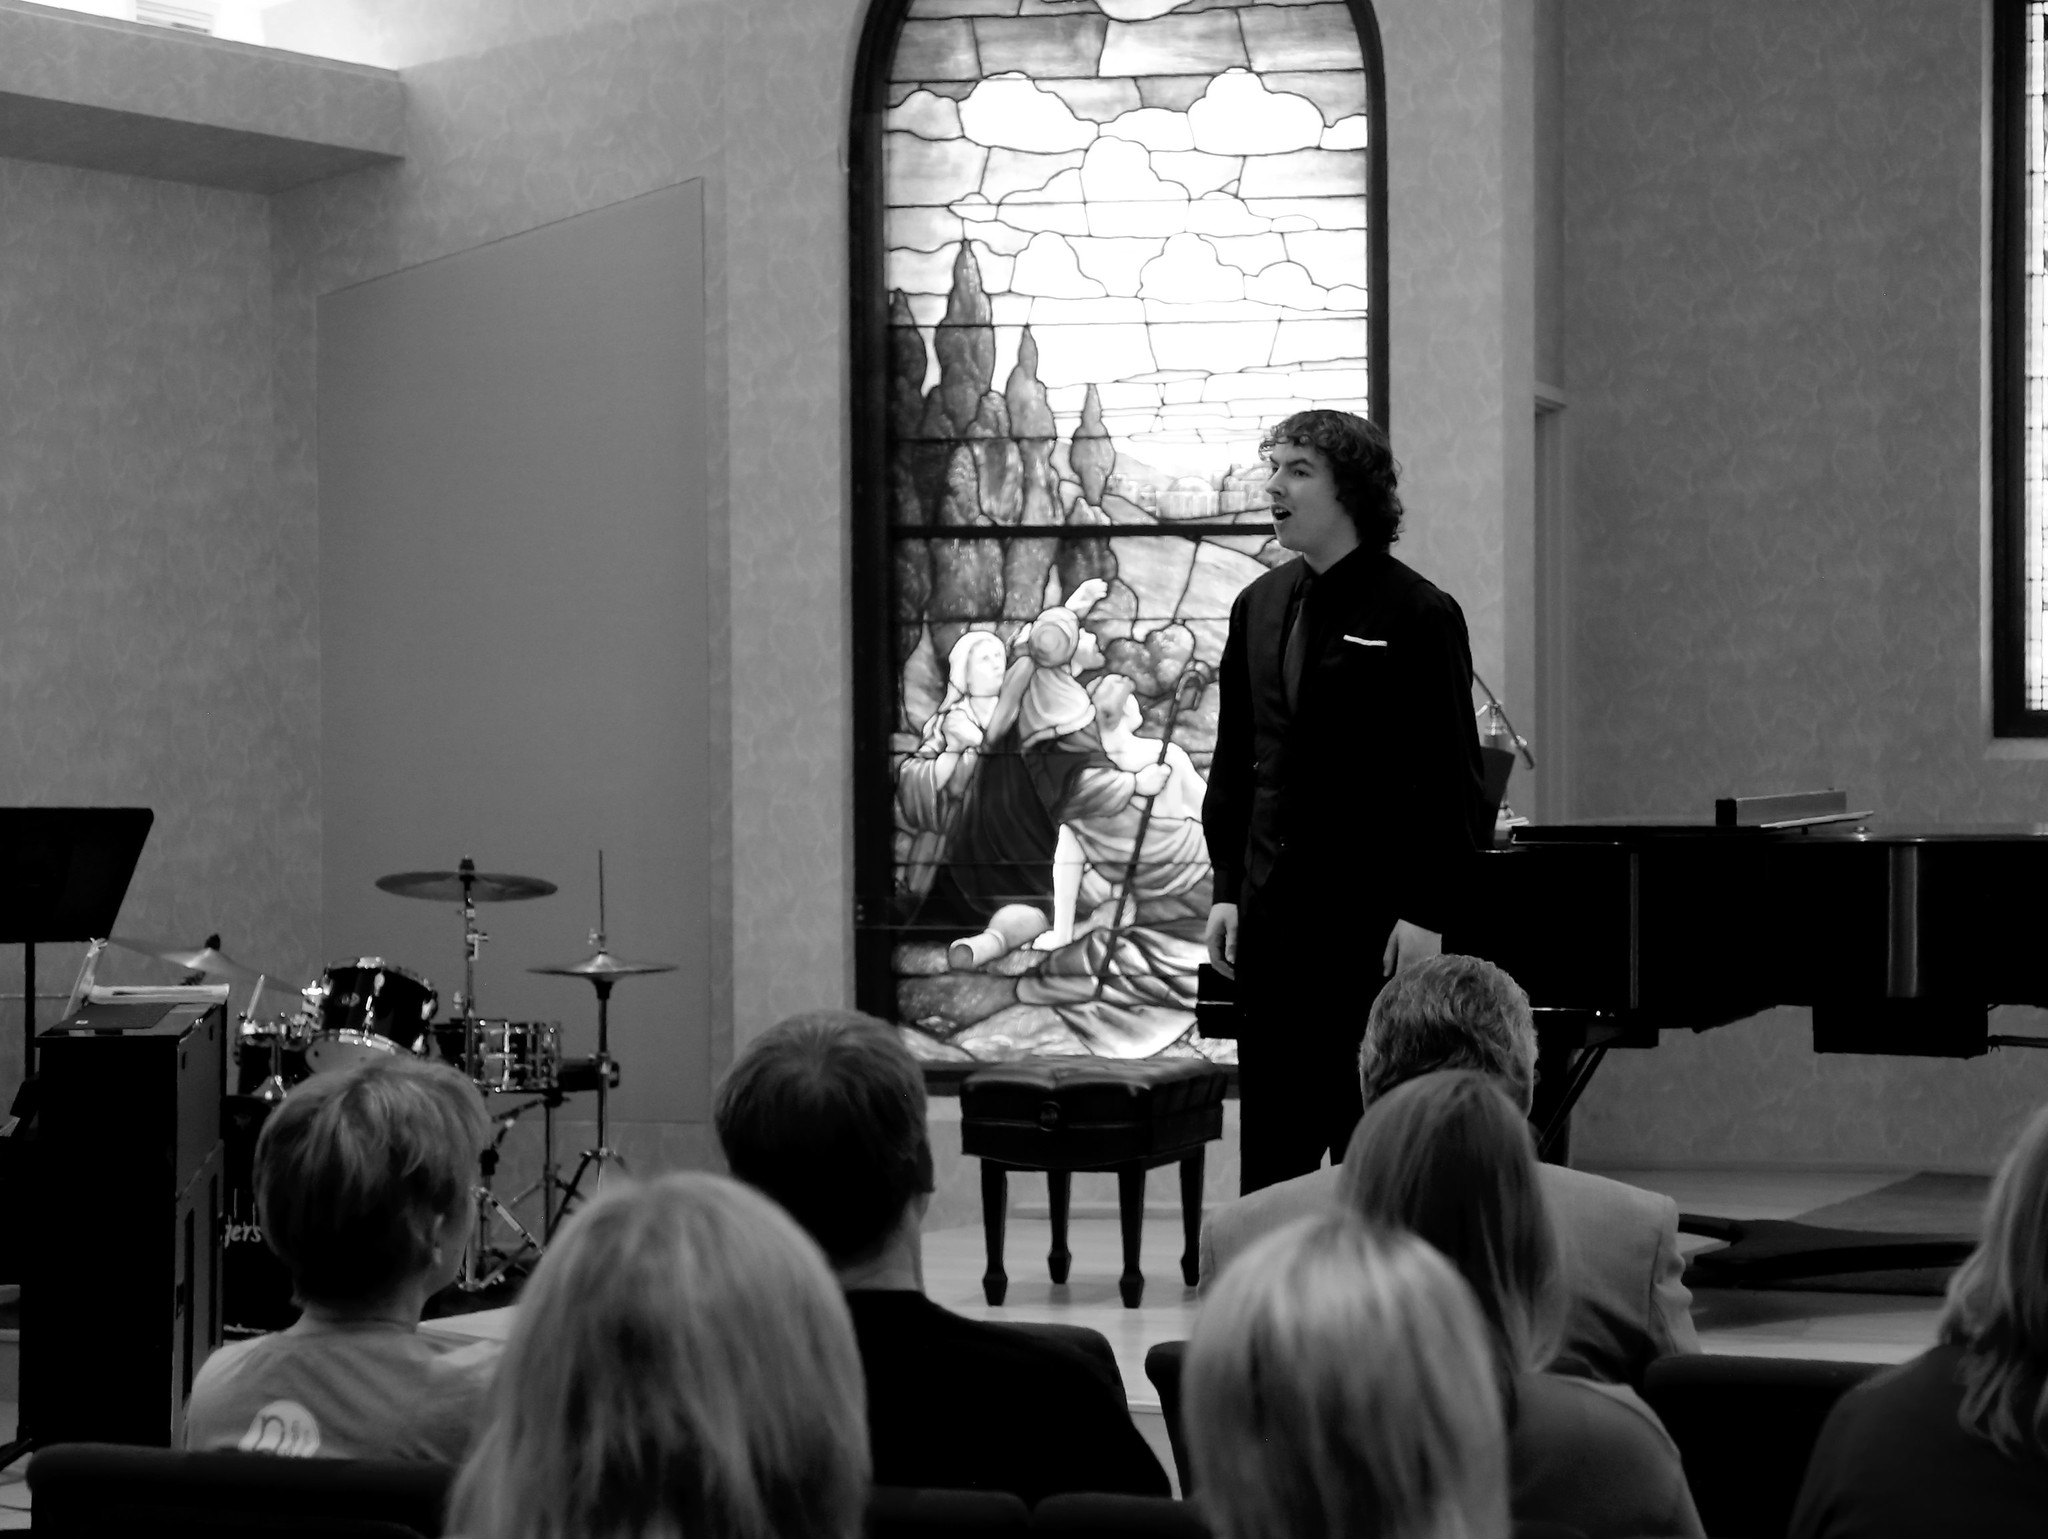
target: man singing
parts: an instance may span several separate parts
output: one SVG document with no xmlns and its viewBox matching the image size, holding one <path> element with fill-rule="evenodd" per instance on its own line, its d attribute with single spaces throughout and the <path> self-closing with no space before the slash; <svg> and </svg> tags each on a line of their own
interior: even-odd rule
<svg viewBox="0 0 2048 1539">
<path fill-rule="evenodd" d="M 1362 1111 L 1355 1056 L 1370 1006 L 1383 978 L 1438 952 L 1485 823 L 1468 635 L 1458 603 L 1389 553 L 1403 516 L 1389 443 L 1379 427 L 1348 412 L 1313 409 L 1283 419 L 1260 446 L 1272 469 L 1267 485 L 1278 543 L 1301 556 L 1253 581 L 1236 599 L 1220 671 L 1220 729 L 1202 816 L 1216 884 L 1205 935 L 1211 962 L 1239 982 L 1242 1190 L 1247 1192 L 1317 1168 L 1326 1150 L 1339 1161 Z"/>
</svg>

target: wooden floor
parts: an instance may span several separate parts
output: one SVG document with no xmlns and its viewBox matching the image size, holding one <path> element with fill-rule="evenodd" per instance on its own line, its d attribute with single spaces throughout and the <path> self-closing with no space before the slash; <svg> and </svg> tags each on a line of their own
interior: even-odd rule
<svg viewBox="0 0 2048 1539">
<path fill-rule="evenodd" d="M 1019 1202 L 1010 1215 L 1005 1253 L 1009 1287 L 1004 1305 L 992 1308 L 983 1300 L 984 1240 L 980 1226 L 930 1229 L 925 1236 L 925 1289 L 935 1301 L 974 1319 L 1075 1322 L 1103 1331 L 1115 1351 L 1135 1421 L 1172 1471 L 1157 1395 L 1143 1373 L 1143 1360 L 1150 1345 L 1188 1337 L 1196 1314 L 1196 1296 L 1180 1279 L 1181 1228 L 1177 1217 L 1155 1209 L 1147 1214 L 1141 1262 L 1147 1284 L 1141 1307 L 1125 1310 L 1117 1293 L 1121 1256 L 1118 1224 L 1108 1214 L 1077 1214 L 1070 1224 L 1071 1273 L 1064 1286 L 1049 1282 L 1045 1260 L 1051 1227 L 1040 1206 Z M 1713 1290 L 1695 1293 L 1693 1313 L 1705 1351 L 1731 1355 L 1804 1357 L 1876 1362 L 1903 1362 L 1932 1344 L 1941 1301 L 1935 1298 L 1823 1293 Z M 1683 1211 L 1716 1216 L 1782 1219 L 1861 1195 L 1900 1178 L 1901 1171 L 1692 1170 L 1609 1170 L 1601 1172 L 1674 1197 Z M 425 1328 L 457 1337 L 502 1337 L 511 1327 L 510 1309 L 433 1322 Z M 19 1464 L 0 1474 L 0 1529 L 28 1527 L 28 1495 Z M 0 1436 L 11 1436 L 16 1407 L 0 1400 Z M 1684 1238 L 1686 1248 L 1712 1243 Z"/>
</svg>

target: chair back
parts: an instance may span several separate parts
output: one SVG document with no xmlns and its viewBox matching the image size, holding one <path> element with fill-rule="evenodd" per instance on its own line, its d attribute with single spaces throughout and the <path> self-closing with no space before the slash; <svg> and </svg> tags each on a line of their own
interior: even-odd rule
<svg viewBox="0 0 2048 1539">
<path fill-rule="evenodd" d="M 1020 1497 L 1008 1492 L 876 1487 L 871 1493 L 864 1527 L 866 1539 L 1024 1539 L 1030 1527 L 1030 1512 Z"/>
<path fill-rule="evenodd" d="M 1880 1364 L 1688 1354 L 1659 1359 L 1648 1368 L 1641 1393 L 1676 1442 L 1704 1530 L 1715 1539 L 1778 1539 L 1786 1533 L 1811 1454 L 1825 1419 L 1841 1395 L 1876 1372 Z"/>
<path fill-rule="evenodd" d="M 105 1444 L 57 1444 L 36 1452 L 26 1470 L 36 1531 L 68 1539 L 125 1531 L 172 1539 L 219 1533 L 249 1539 L 305 1535 L 323 1539 L 439 1539 L 453 1467 L 433 1463 L 292 1458 L 232 1452 L 198 1452 Z"/>
<path fill-rule="evenodd" d="M 1031 1513 L 1032 1536 L 1056 1536 L 1060 1539 L 1214 1539 L 1198 1507 L 1185 1501 L 1121 1494 L 1076 1493 L 1054 1495 L 1041 1500 Z"/>
<path fill-rule="evenodd" d="M 1187 1341 L 1158 1342 L 1147 1351 L 1144 1371 L 1160 1397 L 1161 1408 L 1177 1473 L 1180 1493 L 1185 1497 L 1193 1493 L 1192 1472 L 1182 1427 L 1181 1379 Z"/>
</svg>

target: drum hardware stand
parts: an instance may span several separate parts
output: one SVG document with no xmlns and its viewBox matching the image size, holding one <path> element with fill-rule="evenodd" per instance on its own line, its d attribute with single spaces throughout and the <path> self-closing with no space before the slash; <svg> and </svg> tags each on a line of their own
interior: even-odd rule
<svg viewBox="0 0 2048 1539">
<path fill-rule="evenodd" d="M 529 968 L 535 973 L 586 978 L 596 990 L 598 1005 L 596 1144 L 582 1151 L 570 1179 L 562 1185 L 557 1222 L 582 1195 L 583 1180 L 594 1171 L 593 1187 L 601 1183 L 606 1165 L 626 1166 L 625 1156 L 609 1145 L 608 1103 L 613 1064 L 609 1053 L 608 1010 L 611 989 L 620 978 L 675 970 L 676 964 L 634 962 L 612 956 L 607 950 L 604 859 L 602 850 L 598 851 L 599 926 L 589 934 L 595 952 L 576 963 Z"/>
<path fill-rule="evenodd" d="M 529 1253 L 538 1256 L 544 1247 L 519 1220 L 508 1205 L 494 1194 L 491 1184 L 496 1173 L 502 1141 L 527 1106 L 494 1117 L 498 1132 L 480 1155 L 480 1181 L 473 1189 L 475 1215 L 472 1237 L 465 1250 L 457 1287 L 466 1294 L 484 1291 L 503 1281 L 514 1265 Z M 494 1220 L 511 1230 L 521 1242 L 491 1266 L 491 1226 Z"/>
<path fill-rule="evenodd" d="M 464 929 L 465 977 L 464 990 L 458 1003 L 458 1014 L 467 1022 L 475 1016 L 474 976 L 481 945 L 489 940 L 489 935 L 478 928 L 474 889 L 476 870 L 473 858 L 464 855 L 459 862 L 458 872 L 462 890 L 461 907 Z"/>
</svg>

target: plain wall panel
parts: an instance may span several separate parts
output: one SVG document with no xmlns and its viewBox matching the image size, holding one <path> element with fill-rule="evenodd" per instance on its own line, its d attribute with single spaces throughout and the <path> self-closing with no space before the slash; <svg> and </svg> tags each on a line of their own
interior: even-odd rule
<svg viewBox="0 0 2048 1539">
<path fill-rule="evenodd" d="M 448 1016 L 463 979 L 458 907 L 390 896 L 373 886 L 378 875 L 475 859 L 480 869 L 545 877 L 561 889 L 548 899 L 479 907 L 485 932 L 476 990 L 485 1016 L 563 1021 L 565 1052 L 595 1050 L 595 999 L 587 982 L 529 975 L 527 967 L 582 957 L 598 920 L 597 850 L 605 850 L 611 949 L 629 956 L 682 964 L 676 972 L 621 982 L 613 997 L 613 1050 L 626 1066 L 614 1112 L 634 1122 L 701 1122 L 709 1102 L 709 817 L 702 183 L 690 181 L 322 296 L 317 313 L 325 936 L 329 959 L 375 954 L 429 976 Z"/>
</svg>

